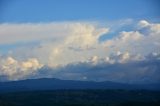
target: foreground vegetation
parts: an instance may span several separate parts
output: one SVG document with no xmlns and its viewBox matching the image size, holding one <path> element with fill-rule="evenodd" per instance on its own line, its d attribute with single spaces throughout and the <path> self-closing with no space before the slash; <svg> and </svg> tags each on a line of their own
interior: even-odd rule
<svg viewBox="0 0 160 106">
<path fill-rule="evenodd" d="M 1 93 L 0 96 L 0 106 L 160 106 L 160 91 L 155 91 L 139 90 L 135 91 L 137 90 L 54 90 L 52 91 L 33 91 L 19 92 L 5 93 Z"/>
</svg>

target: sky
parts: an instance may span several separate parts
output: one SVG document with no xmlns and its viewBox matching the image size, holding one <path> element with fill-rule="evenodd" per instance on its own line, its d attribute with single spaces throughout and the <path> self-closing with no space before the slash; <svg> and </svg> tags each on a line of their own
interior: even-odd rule
<svg viewBox="0 0 160 106">
<path fill-rule="evenodd" d="M 102 1 L 96 0 L 66 0 L 17 0 L 11 1 L 13 0 L 1 0 L 1 17 L 0 21 L 1 23 L 8 22 L 16 23 L 31 22 L 35 23 L 36 22 L 41 22 L 62 21 L 68 21 L 87 20 L 85 21 L 92 20 L 96 20 L 100 21 L 107 20 L 116 20 L 130 18 L 139 19 L 143 18 L 152 20 L 153 18 L 157 19 L 159 15 L 159 0 L 125 0 L 121 1 L 113 0 L 100 0 Z"/>
<path fill-rule="evenodd" d="M 160 79 L 160 36 L 160 16 L 159 7 L 160 3 L 159 0 L 85 0 L 0 0 L 0 81 L 7 81 L 40 78 L 54 78 L 74 80 L 95 81 L 110 81 L 126 83 L 159 83 Z"/>
</svg>

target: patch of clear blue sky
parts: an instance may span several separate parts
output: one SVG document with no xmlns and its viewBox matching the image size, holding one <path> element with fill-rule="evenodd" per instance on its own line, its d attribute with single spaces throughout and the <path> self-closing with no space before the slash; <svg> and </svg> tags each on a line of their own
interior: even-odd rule
<svg viewBox="0 0 160 106">
<path fill-rule="evenodd" d="M 58 21 L 87 20 L 115 20 L 129 18 L 144 18 L 146 19 L 159 18 L 160 15 L 159 10 L 160 1 L 158 0 L 0 0 L 0 21 L 1 23 L 6 22 L 43 22 Z"/>
<path fill-rule="evenodd" d="M 160 0 L 0 0 L 0 23 L 28 23 L 47 22 L 68 21 L 99 21 L 103 22 L 103 21 L 127 19 L 129 18 L 134 19 L 145 19 L 149 20 L 158 19 L 160 18 L 160 9 L 159 4 L 160 6 Z M 23 45 L 25 45 L 22 43 L 16 43 L 18 44 L 4 45 L 0 45 L 0 47 L 3 52 L 7 52 L 7 51 Z M 99 40 L 103 40 L 111 37 L 116 34 L 114 33 L 110 33 L 110 36 L 104 36 Z M 32 43 L 28 42 L 33 45 L 36 43 Z M 128 28 L 130 27 L 126 28 L 124 29 L 130 29 Z"/>
</svg>

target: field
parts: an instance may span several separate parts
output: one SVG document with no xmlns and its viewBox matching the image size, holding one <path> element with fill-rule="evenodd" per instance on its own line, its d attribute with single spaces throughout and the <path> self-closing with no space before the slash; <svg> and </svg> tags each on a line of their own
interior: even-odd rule
<svg viewBox="0 0 160 106">
<path fill-rule="evenodd" d="M 136 90 L 54 90 L 50 91 L 33 91 L 19 92 L 5 93 L 1 93 L 0 96 L 0 106 L 160 106 L 160 91 L 137 90 Z"/>
</svg>

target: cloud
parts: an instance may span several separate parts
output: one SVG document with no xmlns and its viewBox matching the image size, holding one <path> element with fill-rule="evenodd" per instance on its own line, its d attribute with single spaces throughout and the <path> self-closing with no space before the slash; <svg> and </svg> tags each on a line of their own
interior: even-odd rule
<svg viewBox="0 0 160 106">
<path fill-rule="evenodd" d="M 159 52 L 159 49 L 158 49 L 160 46 L 158 42 L 160 42 L 160 38 L 159 33 L 160 35 L 159 27 L 160 29 L 160 24 L 157 23 L 157 24 L 150 23 L 144 20 L 140 21 L 139 21 L 137 30 L 133 31 L 127 31 L 129 32 L 123 31 L 121 32 L 116 36 L 112 39 L 107 40 L 104 42 L 104 46 L 110 51 L 119 51 L 123 52 L 127 51 L 132 53 L 135 54 L 141 54 L 146 55 L 150 53 L 156 51 L 154 52 Z"/>
<path fill-rule="evenodd" d="M 13 44 L 19 42 L 28 42 L 27 43 L 39 41 L 39 45 L 28 47 L 29 46 L 23 47 L 19 47 L 12 51 L 12 53 L 13 57 L 26 59 L 32 57 L 38 58 L 41 62 L 45 64 L 49 64 L 51 66 L 56 66 L 60 64 L 67 64 L 73 62 L 79 61 L 83 61 L 87 58 L 90 57 L 91 52 L 92 52 L 96 51 L 93 49 L 98 48 L 99 48 L 99 37 L 103 35 L 104 34 L 108 33 L 109 29 L 109 28 L 105 27 L 101 27 L 98 25 L 94 23 L 80 22 L 58 22 L 56 23 L 41 23 L 15 24 L 1 24 L 0 27 L 1 27 L 0 34 L 1 39 L 0 40 L 0 44 Z M 84 55 L 83 57 L 84 51 L 86 55 Z M 27 52 L 31 50 L 33 51 L 29 52 Z"/>
<path fill-rule="evenodd" d="M 87 42 L 90 42 L 94 43 L 94 39 L 90 39 L 89 37 L 93 35 L 94 37 L 98 37 L 102 32 L 106 32 L 107 29 L 103 29 L 97 30 L 95 25 L 90 23 L 80 22 L 82 23 L 76 22 L 61 22 L 57 23 L 29 23 L 11 24 L 0 24 L 0 35 L 1 39 L 0 40 L 0 44 L 11 44 L 21 42 L 30 42 L 39 41 L 54 40 L 52 41 L 59 40 L 63 40 L 65 37 L 77 35 L 76 36 L 81 39 L 73 38 L 67 38 L 70 39 L 70 43 L 74 41 L 71 41 L 76 39 L 79 40 L 91 40 Z M 86 37 L 85 39 L 80 35 L 86 35 Z M 87 43 L 84 41 L 82 42 L 85 44 Z"/>
<path fill-rule="evenodd" d="M 34 46 L 27 48 L 29 47 L 25 47 L 19 48 L 13 51 L 12 52 L 13 57 L 22 58 L 26 58 L 33 57 L 38 58 L 41 62 L 45 64 L 49 64 L 51 66 L 56 66 L 60 64 L 63 65 L 79 61 L 84 61 L 89 58 L 94 54 L 97 55 L 97 49 L 102 48 L 99 44 L 99 37 L 105 33 L 109 32 L 107 28 L 98 28 L 94 26 L 89 25 L 85 26 L 86 25 L 80 27 L 76 27 L 78 30 L 79 28 L 82 30 L 76 31 L 71 35 L 67 35 L 66 37 L 61 37 L 63 38 L 55 41 L 45 42 L 43 42 L 39 45 L 34 47 Z M 27 52 L 31 50 L 33 51 L 29 52 Z M 103 51 L 103 49 L 99 50 L 102 51 Z M 22 56 L 21 54 L 23 54 L 23 57 Z M 101 55 L 101 53 L 98 54 Z M 16 55 L 19 54 L 21 55 Z"/>
<path fill-rule="evenodd" d="M 1 81 L 5 79 L 6 80 L 16 80 L 32 78 L 57 78 L 71 80 L 83 80 L 104 81 L 111 81 L 127 83 L 158 83 L 160 80 L 159 76 L 160 72 L 160 66 L 159 68 L 160 60 L 160 53 L 152 53 L 144 57 L 142 57 L 138 55 L 134 55 L 127 53 L 129 52 L 123 53 L 118 52 L 118 53 L 105 58 L 101 58 L 97 56 L 94 56 L 86 61 L 85 62 L 81 62 L 73 63 L 61 66 L 53 67 L 48 67 L 50 66 L 40 64 L 37 59 L 31 59 L 24 61 L 20 61 L 16 60 L 11 57 L 9 57 L 2 59 L 1 63 L 4 64 L 0 66 L 1 74 L 0 72 L 1 80 Z"/>
<path fill-rule="evenodd" d="M 40 64 L 38 60 L 34 58 L 31 58 L 25 61 L 19 61 L 11 57 L 7 57 L 5 58 L 1 58 L 0 63 L 0 76 L 7 76 L 8 80 L 15 80 L 23 78 L 28 75 L 32 74 L 36 71 L 39 71 L 37 70 L 43 67 L 43 66 L 44 65 Z"/>
<path fill-rule="evenodd" d="M 105 28 L 97 29 L 95 27 L 87 25 L 88 26 L 80 26 L 77 28 L 76 26 L 72 35 L 72 36 L 67 37 L 67 39 L 65 41 L 65 45 L 67 45 L 71 48 L 76 48 L 74 49 L 78 48 L 84 50 L 84 49 L 93 48 L 97 43 L 98 45 L 98 40 L 101 35 L 102 37 L 102 35 L 107 33 L 109 29 Z"/>
<path fill-rule="evenodd" d="M 138 24 L 139 27 L 142 28 L 146 27 L 150 25 L 146 20 L 141 20 Z"/>
<path fill-rule="evenodd" d="M 104 35 L 109 36 L 110 28 L 106 27 L 100 27 L 101 25 L 91 23 L 81 22 L 73 22 L 51 23 L 29 24 L 0 24 L 0 35 L 3 39 L 0 39 L 1 44 L 13 44 L 19 42 L 25 41 L 26 42 L 37 41 L 41 42 L 38 45 L 28 46 L 17 48 L 5 57 L 1 56 L 0 63 L 0 72 L 1 80 L 5 79 L 8 80 L 17 80 L 29 78 L 53 77 L 62 79 L 83 80 L 89 80 L 104 81 L 106 80 L 133 83 L 144 83 L 151 82 L 151 83 L 160 81 L 159 77 L 160 54 L 159 56 L 160 50 L 160 33 L 159 31 L 160 27 L 160 23 L 151 23 L 145 20 L 142 20 L 137 23 L 136 28 L 129 31 L 122 30 L 111 38 L 100 41 L 100 37 Z"/>
<path fill-rule="evenodd" d="M 19 24 L 21 25 L 16 24 L 13 28 L 16 28 L 18 25 L 21 29 L 25 29 L 29 28 L 27 32 L 25 30 L 21 32 L 25 33 L 24 34 L 24 39 L 21 39 L 21 41 L 25 40 L 27 36 L 28 32 L 32 33 L 32 38 L 28 40 L 38 40 L 43 41 L 38 45 L 37 45 L 29 47 L 24 47 L 18 48 L 13 51 L 12 52 L 13 57 L 26 59 L 32 57 L 38 58 L 43 64 L 49 64 L 49 66 L 54 67 L 58 65 L 64 65 L 76 62 L 83 62 L 90 58 L 94 56 L 103 57 L 103 58 L 107 56 L 111 55 L 118 52 L 119 51 L 122 53 L 129 52 L 127 53 L 134 54 L 143 55 L 147 55 L 152 52 L 159 52 L 160 43 L 159 28 L 159 24 L 157 23 L 150 23 L 145 20 L 142 20 L 137 23 L 137 28 L 134 29 L 130 31 L 121 31 L 115 36 L 102 42 L 98 39 L 105 34 L 108 34 L 108 35 L 105 36 L 109 36 L 109 29 L 108 27 L 101 27 L 96 24 L 84 22 L 70 22 L 52 23 L 30 24 Z M 13 36 L 20 36 L 19 31 L 20 30 L 16 31 L 17 35 L 13 33 Z M 43 39 L 37 36 L 41 36 L 44 37 Z M 21 28 L 23 26 L 28 27 L 26 28 Z M 31 48 L 32 52 L 28 52 Z M 11 33 L 6 31 L 5 31 L 5 33 Z M 42 32 L 40 33 L 39 31 L 43 31 L 43 34 Z M 53 33 L 48 33 L 48 32 L 52 32 Z M 6 39 L 5 40 L 2 39 L 4 42 Z M 47 40 L 45 39 L 49 39 L 49 41 Z M 23 57 L 21 56 L 23 53 Z M 18 56 L 16 55 L 19 54 Z"/>
<path fill-rule="evenodd" d="M 135 60 L 135 55 L 132 55 L 128 56 L 129 54 L 127 53 L 123 53 L 125 54 L 122 54 L 111 56 L 109 61 L 105 61 L 107 60 L 104 58 L 99 58 L 96 56 L 95 56 L 92 58 L 85 62 L 74 63 L 59 67 L 53 68 L 44 68 L 36 72 L 38 73 L 33 76 L 36 77 L 40 77 L 38 76 L 45 77 L 51 77 L 70 80 L 85 80 L 104 81 L 111 81 L 127 83 L 159 83 L 160 79 L 159 77 L 160 73 L 160 66 L 159 68 L 160 60 L 160 55 L 158 52 L 155 56 L 155 53 L 149 55 L 143 58 L 139 58 L 139 60 Z M 125 57 L 125 60 L 127 56 L 128 61 L 122 61 Z M 119 58 L 122 57 L 124 58 Z M 110 62 L 113 61 L 115 62 Z"/>
<path fill-rule="evenodd" d="M 11 44 L 21 42 L 27 42 L 43 40 L 54 39 L 59 39 L 59 37 L 62 38 L 60 37 L 67 35 L 64 33 L 69 32 L 67 31 L 71 29 L 67 27 L 67 24 L 63 23 L 65 24 L 47 23 L 39 23 L 41 24 L 36 23 L 38 24 L 34 23 L 36 24 L 30 23 L 25 24 L 21 23 L 23 24 L 1 24 L 0 27 L 0 35 L 1 39 L 0 42 L 1 42 L 0 44 Z M 63 30 L 63 31 L 61 30 L 62 28 Z"/>
</svg>

